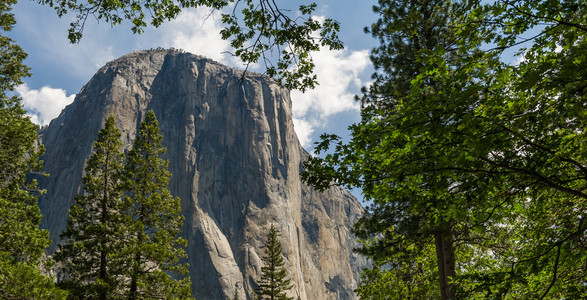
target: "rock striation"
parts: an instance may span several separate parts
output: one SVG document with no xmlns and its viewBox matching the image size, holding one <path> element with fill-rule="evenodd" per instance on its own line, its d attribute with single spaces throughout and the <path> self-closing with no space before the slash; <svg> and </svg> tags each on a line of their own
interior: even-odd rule
<svg viewBox="0 0 587 300">
<path fill-rule="evenodd" d="M 82 89 L 74 101 L 47 127 L 41 130 L 39 139 L 47 149 L 44 156 L 45 170 L 52 176 L 40 179 L 40 185 L 48 192 L 38 200 L 44 217 L 42 226 L 49 229 L 55 242 L 65 227 L 69 208 L 73 203 L 74 195 L 82 190 L 81 179 L 85 162 L 90 155 L 92 145 L 107 116 L 114 115 L 127 151 L 131 147 L 138 125 L 148 110 L 153 109 L 159 121 L 172 175 L 169 188 L 173 195 L 180 197 L 185 218 L 183 234 L 188 241 L 187 251 L 193 294 L 198 299 L 225 299 L 237 292 L 240 299 L 253 299 L 254 281 L 260 276 L 262 245 L 271 224 L 275 225 L 279 233 L 287 268 L 294 286 L 289 296 L 302 299 L 353 299 L 359 271 L 366 261 L 351 251 L 356 242 L 349 229 L 363 211 L 358 201 L 346 191 L 335 187 L 321 194 L 302 183 L 299 176 L 304 158 L 308 155 L 299 143 L 293 127 L 289 92 L 264 75 L 248 73 L 242 78 L 242 72 L 193 54 L 172 50 L 150 50 L 130 53 L 103 66 Z M 57 249 L 54 242 L 50 251 Z"/>
</svg>

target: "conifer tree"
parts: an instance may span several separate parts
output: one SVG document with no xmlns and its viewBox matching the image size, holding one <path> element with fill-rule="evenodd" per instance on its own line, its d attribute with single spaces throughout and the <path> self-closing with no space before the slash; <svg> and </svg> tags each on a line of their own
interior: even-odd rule
<svg viewBox="0 0 587 300">
<path fill-rule="evenodd" d="M 126 238 L 127 247 L 124 252 L 128 263 L 129 288 L 127 292 L 127 299 L 151 299 L 156 298 L 191 299 L 189 276 L 177 281 L 167 273 L 172 272 L 183 275 L 187 274 L 187 264 L 180 264 L 179 260 L 186 257 L 184 249 L 187 243 L 185 239 L 179 237 L 184 218 L 180 214 L 180 198 L 172 197 L 167 187 L 171 175 L 168 169 L 168 161 L 160 157 L 167 151 L 162 145 L 162 137 L 159 132 L 158 122 L 153 111 L 149 111 L 141 124 L 132 150 L 128 153 L 125 168 L 125 184 L 127 194 L 124 198 L 124 212 L 126 220 L 126 227 L 129 231 Z"/>
<path fill-rule="evenodd" d="M 282 255 L 282 248 L 275 228 L 272 224 L 266 240 L 264 243 L 265 249 L 264 255 L 262 258 L 264 265 L 261 269 L 262 273 L 258 289 L 255 290 L 258 299 L 283 300 L 293 300 L 293 297 L 288 297 L 285 292 L 293 287 L 289 278 L 287 278 L 287 272 L 284 267 L 284 263 Z"/>
<path fill-rule="evenodd" d="M 48 261 L 43 258 L 44 250 L 50 243 L 47 231 L 39 229 L 41 217 L 35 194 L 38 190 L 36 182 L 27 179 L 27 174 L 39 171 L 43 165 L 38 156 L 42 154 L 42 148 L 35 148 L 37 126 L 27 117 L 19 97 L 9 95 L 14 94 L 14 88 L 22 82 L 21 77 L 30 75 L 29 68 L 22 63 L 27 54 L 8 37 L 3 34 L 12 30 L 15 23 L 14 15 L 10 12 L 15 0 L 0 1 L 0 199 L 0 299 L 64 299 L 67 293 L 56 288 L 52 278 L 44 275 L 39 271 L 49 266 Z"/>
<path fill-rule="evenodd" d="M 392 277 L 408 279 L 406 285 L 396 285 L 390 288 L 390 294 L 402 294 L 405 289 L 422 289 L 423 283 L 427 285 L 425 295 L 434 289 L 438 291 L 435 297 L 443 300 L 455 298 L 456 253 L 455 240 L 462 238 L 456 225 L 467 221 L 454 211 L 474 211 L 478 208 L 476 199 L 462 195 L 454 182 L 462 182 L 452 171 L 462 155 L 452 149 L 462 138 L 458 128 L 461 115 L 466 115 L 477 100 L 477 94 L 463 94 L 463 89 L 481 89 L 475 85 L 484 79 L 477 79 L 470 62 L 474 60 L 478 67 L 488 63 L 484 57 L 475 56 L 477 49 L 458 49 L 455 28 L 464 20 L 468 1 L 429 1 L 425 0 L 403 1 L 380 0 L 374 10 L 380 17 L 367 31 L 380 41 L 380 46 L 372 50 L 371 59 L 376 69 L 373 85 L 363 89 L 361 122 L 350 127 L 353 139 L 346 145 L 333 135 L 324 135 L 324 141 L 316 148 L 319 154 L 333 142 L 338 150 L 324 160 L 313 156 L 306 164 L 308 172 L 303 175 L 304 180 L 322 190 L 327 188 L 334 180 L 353 188 L 360 187 L 367 200 L 372 202 L 368 212 L 355 225 L 355 234 L 364 241 L 358 251 L 368 257 L 383 265 L 392 262 Z M 413 263 L 416 258 L 426 260 L 431 256 L 436 256 L 436 266 L 427 262 L 420 264 L 430 268 L 423 272 Z M 429 274 L 435 274 L 438 283 L 431 285 Z M 458 82 L 455 78 L 475 78 Z"/>
<path fill-rule="evenodd" d="M 86 173 L 82 180 L 85 194 L 76 196 L 76 204 L 70 209 L 67 227 L 60 237 L 66 242 L 61 245 L 55 256 L 58 261 L 63 263 L 65 278 L 61 283 L 63 287 L 71 291 L 71 296 L 86 299 L 111 299 L 115 294 L 120 292 L 122 270 L 118 255 L 121 249 L 121 223 L 120 208 L 122 197 L 121 177 L 123 168 L 123 155 L 121 151 L 120 132 L 116 127 L 114 117 L 110 116 L 106 121 L 105 127 L 100 131 L 94 146 L 94 152 L 88 161 L 85 169 Z"/>
</svg>

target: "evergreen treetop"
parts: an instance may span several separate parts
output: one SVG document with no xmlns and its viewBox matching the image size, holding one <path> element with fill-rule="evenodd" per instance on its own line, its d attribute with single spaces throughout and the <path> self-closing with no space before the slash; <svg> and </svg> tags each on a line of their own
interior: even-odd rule
<svg viewBox="0 0 587 300">
<path fill-rule="evenodd" d="M 128 261 L 128 276 L 130 280 L 128 299 L 156 299 L 160 298 L 191 299 L 189 276 L 179 280 L 173 280 L 168 273 L 187 274 L 187 264 L 180 264 L 179 260 L 185 258 L 186 254 L 183 248 L 188 243 L 180 235 L 184 218 L 181 214 L 180 199 L 176 197 L 172 197 L 167 187 L 171 175 L 168 169 L 168 161 L 160 157 L 167 151 L 162 145 L 162 137 L 159 131 L 159 124 L 153 111 L 148 111 L 144 121 L 140 123 L 139 130 L 132 149 L 127 156 L 124 173 L 125 179 L 125 195 L 123 203 L 123 213 L 125 217 L 125 226 L 128 230 L 125 242 L 127 246 L 124 253 Z"/>
<path fill-rule="evenodd" d="M 84 187 L 84 193 L 76 196 L 74 205 L 69 212 L 69 217 L 66 230 L 60 235 L 64 243 L 59 246 L 59 250 L 55 256 L 57 260 L 62 263 L 65 277 L 60 284 L 71 291 L 71 296 L 87 299 L 110 299 L 121 293 L 123 277 L 123 261 L 119 254 L 124 248 L 122 241 L 124 230 L 121 213 L 123 157 L 120 131 L 116 128 L 114 117 L 110 116 L 106 121 L 105 126 L 99 133 L 93 148 L 93 152 L 86 165 L 85 174 L 82 180 Z"/>
<path fill-rule="evenodd" d="M 258 299 L 283 300 L 293 300 L 293 297 L 288 297 L 286 292 L 292 288 L 291 279 L 287 278 L 287 271 L 284 267 L 285 264 L 282 255 L 282 248 L 275 227 L 271 225 L 266 241 L 264 243 L 265 250 L 262 259 L 263 265 L 261 269 L 262 274 L 258 284 L 258 287 L 255 291 Z"/>
</svg>

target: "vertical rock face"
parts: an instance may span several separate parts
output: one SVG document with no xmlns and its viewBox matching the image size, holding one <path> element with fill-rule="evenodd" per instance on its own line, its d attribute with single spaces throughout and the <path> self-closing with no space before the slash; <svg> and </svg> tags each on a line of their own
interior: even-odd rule
<svg viewBox="0 0 587 300">
<path fill-rule="evenodd" d="M 241 80 L 241 72 L 201 57 L 172 50 L 137 51 L 111 62 L 99 70 L 68 107 L 40 133 L 40 140 L 46 146 L 45 169 L 52 176 L 39 182 L 48 192 L 38 201 L 44 216 L 43 227 L 49 229 L 55 242 L 65 226 L 69 207 L 73 204 L 74 195 L 82 190 L 81 181 L 84 164 L 91 153 L 92 144 L 108 115 L 115 115 L 126 150 L 131 147 L 138 124 L 149 109 L 154 110 L 159 120 L 172 176 L 169 187 L 173 195 L 180 197 L 185 218 L 183 234 L 188 241 L 187 251 L 193 294 L 199 299 L 225 299 L 237 292 L 241 299 L 251 299 L 256 280 L 260 276 L 262 245 L 271 224 L 275 225 L 279 233 L 288 272 L 294 286 L 289 296 L 304 299 L 353 299 L 359 269 L 365 262 L 351 251 L 355 241 L 349 230 L 362 211 L 361 204 L 347 192 L 335 187 L 321 194 L 301 183 L 299 175 L 306 152 L 300 146 L 293 128 L 289 92 L 266 77 L 249 73 Z"/>
</svg>

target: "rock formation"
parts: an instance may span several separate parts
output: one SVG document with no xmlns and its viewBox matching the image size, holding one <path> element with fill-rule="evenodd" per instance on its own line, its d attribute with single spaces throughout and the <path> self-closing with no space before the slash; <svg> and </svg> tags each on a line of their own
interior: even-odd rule
<svg viewBox="0 0 587 300">
<path fill-rule="evenodd" d="M 238 293 L 240 299 L 251 299 L 255 287 L 254 280 L 259 277 L 263 243 L 271 223 L 275 225 L 279 232 L 288 271 L 294 285 L 290 296 L 303 299 L 353 299 L 360 268 L 366 262 L 351 250 L 355 243 L 349 229 L 363 211 L 359 202 L 346 191 L 335 187 L 322 194 L 301 183 L 299 175 L 306 153 L 300 145 L 293 128 L 289 92 L 265 76 L 249 73 L 242 79 L 241 72 L 196 55 L 172 50 L 151 50 L 134 52 L 109 63 L 100 69 L 69 106 L 40 133 L 40 141 L 46 146 L 45 169 L 52 176 L 39 182 L 48 192 L 38 200 L 44 217 L 42 226 L 49 229 L 54 242 L 65 227 L 69 207 L 73 204 L 74 195 L 82 190 L 81 181 L 84 164 L 91 152 L 92 144 L 108 115 L 115 115 L 126 150 L 131 147 L 137 127 L 147 110 L 153 109 L 159 121 L 172 177 L 169 186 L 172 194 L 181 198 L 185 219 L 183 234 L 188 241 L 187 251 L 193 292 L 197 299 L 225 299 Z M 56 250 L 55 242 L 50 251 Z"/>
</svg>

